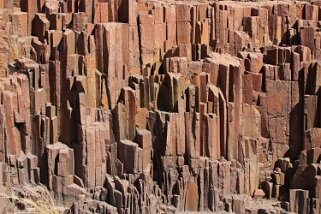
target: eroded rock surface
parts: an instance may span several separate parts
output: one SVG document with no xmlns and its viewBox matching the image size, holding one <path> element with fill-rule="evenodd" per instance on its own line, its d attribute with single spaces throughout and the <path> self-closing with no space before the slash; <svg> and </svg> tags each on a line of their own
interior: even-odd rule
<svg viewBox="0 0 321 214">
<path fill-rule="evenodd" d="M 247 2 L 241 1 L 87 0 L 0 0 L 0 188 L 36 183 L 46 185 L 59 206 L 74 213 L 167 213 L 190 212 L 280 213 L 321 213 L 321 112 L 320 108 L 321 66 L 321 1 L 265 1 Z"/>
</svg>

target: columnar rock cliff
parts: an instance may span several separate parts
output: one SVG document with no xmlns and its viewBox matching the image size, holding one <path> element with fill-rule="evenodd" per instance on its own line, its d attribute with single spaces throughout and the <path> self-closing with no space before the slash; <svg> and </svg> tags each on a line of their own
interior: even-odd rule
<svg viewBox="0 0 321 214">
<path fill-rule="evenodd" d="M 263 213 L 321 213 L 321 1 L 265 1 L 247 2 L 243 1 L 167 0 L 0 0 L 0 185 L 2 189 L 33 184 L 46 185 L 60 209 L 74 213 L 173 213 L 195 211 L 206 212 Z M 1 203 L 0 208 L 4 213 L 9 212 L 6 203 Z"/>
</svg>

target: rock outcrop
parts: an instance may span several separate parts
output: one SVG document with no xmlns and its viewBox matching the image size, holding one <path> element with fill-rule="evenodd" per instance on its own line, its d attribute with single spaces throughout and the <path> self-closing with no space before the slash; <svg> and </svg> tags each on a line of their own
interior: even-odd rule
<svg viewBox="0 0 321 214">
<path fill-rule="evenodd" d="M 321 1 L 229 1 L 183 0 L 0 0 L 0 188 L 31 184 L 44 184 L 61 208 L 74 213 L 168 213 L 191 212 L 278 213 L 321 213 L 321 93 Z"/>
</svg>

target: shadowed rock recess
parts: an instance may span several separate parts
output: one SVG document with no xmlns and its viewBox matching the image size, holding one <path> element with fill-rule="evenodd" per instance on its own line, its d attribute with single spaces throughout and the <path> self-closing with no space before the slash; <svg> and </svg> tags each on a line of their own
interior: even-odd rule
<svg viewBox="0 0 321 214">
<path fill-rule="evenodd" d="M 58 207 L 66 213 L 112 213 L 131 214 L 196 212 L 270 213 L 321 214 L 321 1 L 247 1 L 103 0 L 0 0 L 0 191 L 30 184 L 44 184 L 54 198 Z M 0 213 L 10 213 L 7 199 L 0 197 Z M 16 211 L 25 207 L 17 205 Z"/>
</svg>

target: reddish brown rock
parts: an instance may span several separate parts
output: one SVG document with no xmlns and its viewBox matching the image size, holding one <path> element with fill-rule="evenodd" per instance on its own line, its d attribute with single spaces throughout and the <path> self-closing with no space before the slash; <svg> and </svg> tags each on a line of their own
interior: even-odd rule
<svg viewBox="0 0 321 214">
<path fill-rule="evenodd" d="M 65 212 L 86 213 L 159 213 L 194 212 L 275 213 L 320 213 L 320 178 L 319 174 L 320 150 L 320 66 L 318 62 L 321 58 L 320 1 L 207 1 L 78 0 L 63 0 L 57 1 L 31 0 L 13 1 L 3 0 L 0 4 L 0 188 L 36 183 L 46 185 L 59 206 L 66 208 Z M 261 198 L 280 200 L 273 202 Z"/>
</svg>

